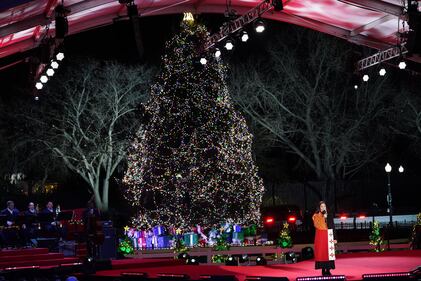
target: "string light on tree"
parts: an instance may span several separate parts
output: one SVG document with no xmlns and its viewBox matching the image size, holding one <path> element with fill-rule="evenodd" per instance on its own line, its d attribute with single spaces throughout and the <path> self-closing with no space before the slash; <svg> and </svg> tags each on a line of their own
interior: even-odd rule
<svg viewBox="0 0 421 281">
<path fill-rule="evenodd" d="M 207 67 L 197 67 L 198 48 L 197 44 L 208 36 L 206 29 L 189 21 L 183 21 L 181 31 L 166 44 L 161 73 L 151 89 L 150 100 L 141 107 L 142 127 L 137 131 L 128 153 L 128 166 L 123 179 L 126 190 L 125 195 L 127 199 L 137 211 L 137 215 L 132 219 L 133 226 L 144 226 L 165 225 L 183 229 L 196 225 L 209 226 L 219 224 L 222 220 L 240 224 L 260 223 L 260 206 L 264 189 L 262 181 L 258 176 L 252 157 L 252 136 L 249 132 L 245 119 L 236 109 L 228 91 L 225 66 L 213 56 L 207 58 Z"/>
</svg>

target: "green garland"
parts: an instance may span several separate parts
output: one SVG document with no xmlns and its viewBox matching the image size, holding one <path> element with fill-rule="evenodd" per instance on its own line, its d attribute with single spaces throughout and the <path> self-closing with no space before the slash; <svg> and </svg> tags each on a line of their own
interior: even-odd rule
<svg viewBox="0 0 421 281">
<path fill-rule="evenodd" d="M 377 252 L 381 252 L 385 250 L 381 247 L 384 243 L 383 238 L 383 236 L 381 232 L 380 226 L 378 221 L 374 221 L 373 224 L 372 231 L 369 237 L 370 241 L 369 244 L 375 246 L 374 251 Z"/>
<path fill-rule="evenodd" d="M 290 237 L 289 225 L 288 223 L 284 223 L 283 225 L 283 229 L 281 230 L 279 238 L 277 240 L 277 245 L 282 248 L 291 248 L 292 246 L 293 245 L 291 235 Z"/>
</svg>

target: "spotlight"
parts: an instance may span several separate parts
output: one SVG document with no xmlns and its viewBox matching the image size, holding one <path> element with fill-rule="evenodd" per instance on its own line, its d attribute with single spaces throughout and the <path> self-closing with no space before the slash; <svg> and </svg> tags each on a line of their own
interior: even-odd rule
<svg viewBox="0 0 421 281">
<path fill-rule="evenodd" d="M 53 69 L 57 69 L 59 66 L 59 65 L 56 61 L 52 61 L 50 65 Z"/>
<path fill-rule="evenodd" d="M 37 82 L 35 85 L 36 89 L 41 90 L 43 88 L 43 84 L 41 82 Z"/>
<path fill-rule="evenodd" d="M 200 61 L 201 64 L 204 65 L 208 62 L 207 61 L 206 58 L 201 58 Z"/>
<path fill-rule="evenodd" d="M 314 253 L 313 248 L 309 247 L 304 247 L 301 251 L 301 258 L 302 260 L 313 259 L 314 257 Z"/>
<path fill-rule="evenodd" d="M 36 95 L 34 99 L 36 100 L 34 101 L 36 101 L 40 100 L 39 99 L 38 95 L 37 97 Z"/>
<path fill-rule="evenodd" d="M 358 85 L 356 83 L 354 86 L 355 91 L 356 90 L 358 89 Z"/>
<path fill-rule="evenodd" d="M 215 52 L 214 54 L 216 58 L 219 58 L 221 55 L 221 51 L 217 48 L 216 47 Z"/>
<path fill-rule="evenodd" d="M 256 258 L 256 265 L 267 265 L 267 263 L 266 259 L 260 256 Z"/>
<path fill-rule="evenodd" d="M 229 51 L 231 51 L 234 47 L 234 45 L 232 41 L 231 40 L 227 40 L 225 44 L 225 48 Z"/>
<path fill-rule="evenodd" d="M 47 76 L 51 76 L 50 77 L 54 75 L 55 72 L 54 71 L 52 68 L 49 68 L 46 72 Z"/>
<path fill-rule="evenodd" d="M 195 257 L 189 257 L 188 259 L 187 257 L 186 264 L 189 265 L 199 265 L 199 262 L 197 258 Z"/>
<path fill-rule="evenodd" d="M 297 262 L 297 258 L 295 254 L 295 252 L 287 252 L 285 255 L 285 262 L 288 263 L 295 263 Z"/>
<path fill-rule="evenodd" d="M 272 4 L 274 8 L 274 11 L 279 11 L 283 10 L 283 4 L 282 0 L 272 0 Z"/>
<path fill-rule="evenodd" d="M 234 257 L 230 256 L 229 256 L 226 261 L 225 264 L 227 266 L 238 266 L 238 262 Z"/>
<path fill-rule="evenodd" d="M 64 53 L 63 52 L 59 52 L 58 54 L 57 52 L 56 58 L 58 61 L 62 61 L 64 58 Z"/>
<path fill-rule="evenodd" d="M 178 255 L 178 259 L 188 259 L 189 257 L 190 256 L 186 253 L 181 253 Z"/>
<path fill-rule="evenodd" d="M 380 68 L 379 75 L 381 76 L 385 76 L 386 72 L 386 71 L 383 67 L 381 70 Z"/>
<path fill-rule="evenodd" d="M 249 261 L 249 259 L 247 255 L 243 255 L 239 258 L 239 262 L 242 263 L 244 263 Z"/>
<path fill-rule="evenodd" d="M 40 78 L 41 83 L 46 83 L 48 81 L 48 77 L 46 75 L 42 75 Z"/>
<path fill-rule="evenodd" d="M 243 31 L 241 37 L 241 41 L 243 42 L 247 42 L 249 38 L 249 37 L 246 31 Z"/>
<path fill-rule="evenodd" d="M 401 68 L 402 70 L 406 68 L 406 64 L 405 61 L 401 61 L 398 66 L 400 70 Z"/>
<path fill-rule="evenodd" d="M 369 80 L 369 77 L 366 73 L 363 77 L 363 81 L 366 82 Z"/>
<path fill-rule="evenodd" d="M 265 30 L 265 26 L 263 21 L 262 20 L 258 20 L 255 25 L 255 29 L 257 33 L 261 33 Z"/>
</svg>

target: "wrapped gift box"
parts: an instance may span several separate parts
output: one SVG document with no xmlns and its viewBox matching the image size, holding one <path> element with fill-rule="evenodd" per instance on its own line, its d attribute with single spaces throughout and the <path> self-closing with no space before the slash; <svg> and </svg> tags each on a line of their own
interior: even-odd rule
<svg viewBox="0 0 421 281">
<path fill-rule="evenodd" d="M 160 236 L 165 234 L 165 230 L 163 226 L 157 226 L 153 227 L 153 234 L 156 236 Z"/>
<path fill-rule="evenodd" d="M 159 236 L 157 239 L 157 248 L 170 248 L 170 236 Z"/>
<path fill-rule="evenodd" d="M 241 242 L 239 243 L 241 244 L 244 240 L 244 233 L 242 232 L 234 232 L 232 238 L 233 243 Z"/>
<path fill-rule="evenodd" d="M 195 233 L 187 233 L 185 234 L 184 235 L 184 242 L 186 247 L 191 247 L 195 246 L 198 242 L 198 235 Z"/>
<path fill-rule="evenodd" d="M 242 231 L 241 225 L 237 225 L 237 224 L 233 226 L 233 231 L 236 232 L 241 232 L 241 229 Z"/>
</svg>

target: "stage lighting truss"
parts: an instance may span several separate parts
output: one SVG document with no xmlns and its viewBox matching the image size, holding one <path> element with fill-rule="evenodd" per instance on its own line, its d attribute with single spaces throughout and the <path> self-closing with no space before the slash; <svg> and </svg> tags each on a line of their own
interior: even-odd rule
<svg viewBox="0 0 421 281">
<path fill-rule="evenodd" d="M 248 24 L 253 22 L 262 16 L 263 14 L 276 6 L 279 11 L 279 6 L 276 0 L 265 0 L 260 2 L 257 6 L 247 12 L 243 15 L 235 19 L 224 24 L 218 32 L 210 36 L 203 46 L 203 50 L 206 51 L 214 46 L 229 36 L 229 35 L 233 34 Z"/>
<path fill-rule="evenodd" d="M 406 47 L 405 48 L 406 43 L 404 43 L 399 46 L 392 47 L 388 49 L 379 52 L 375 54 L 363 59 L 358 61 L 357 64 L 357 69 L 360 71 L 381 63 L 382 62 L 390 60 L 394 58 L 399 57 L 407 53 L 408 53 L 408 51 Z"/>
</svg>

